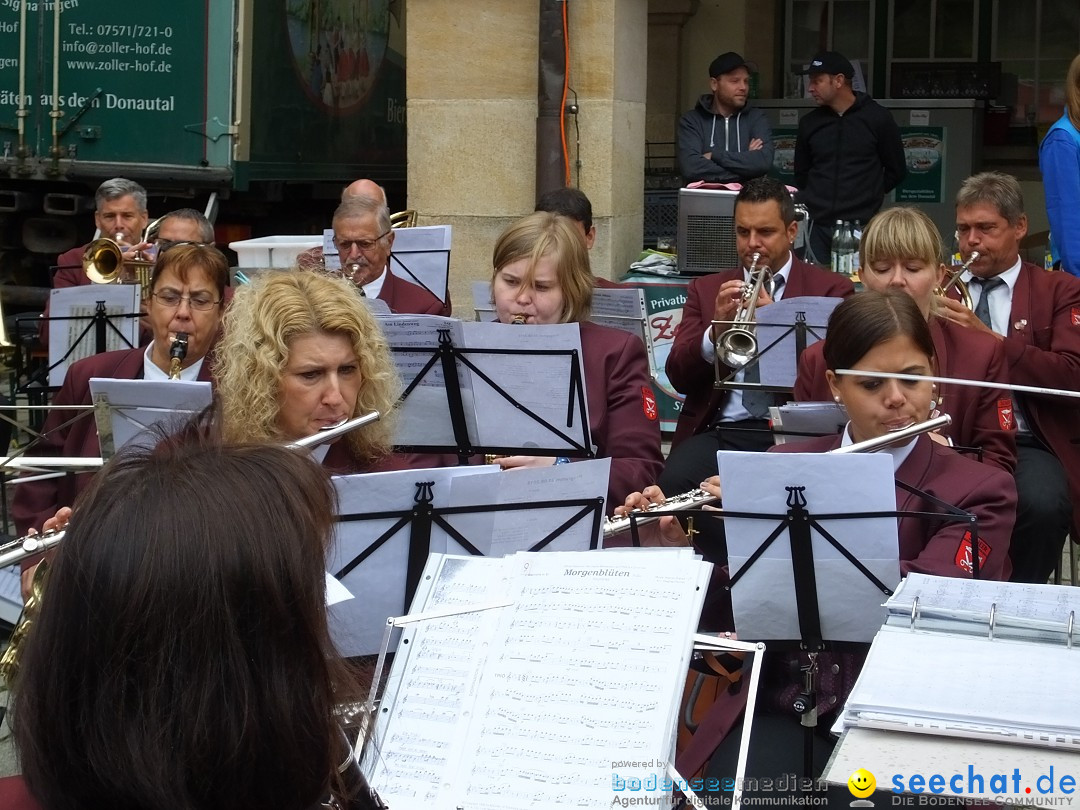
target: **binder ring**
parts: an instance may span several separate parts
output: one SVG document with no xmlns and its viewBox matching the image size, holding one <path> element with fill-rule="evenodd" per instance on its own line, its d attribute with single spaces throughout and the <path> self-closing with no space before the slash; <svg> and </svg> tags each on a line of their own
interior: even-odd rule
<svg viewBox="0 0 1080 810">
<path fill-rule="evenodd" d="M 918 616 L 919 597 L 916 596 L 913 600 L 911 608 L 910 621 L 909 629 L 914 630 Z"/>
<path fill-rule="evenodd" d="M 988 640 L 993 641 L 994 639 L 994 635 L 996 619 L 996 602 L 991 604 L 989 619 Z"/>
</svg>

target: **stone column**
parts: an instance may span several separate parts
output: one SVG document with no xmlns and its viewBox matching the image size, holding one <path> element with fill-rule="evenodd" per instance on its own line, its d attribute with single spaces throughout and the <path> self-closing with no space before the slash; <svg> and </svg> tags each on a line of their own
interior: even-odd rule
<svg viewBox="0 0 1080 810">
<path fill-rule="evenodd" d="M 537 84 L 538 3 L 513 0 L 407 0 L 408 207 L 418 210 L 420 224 L 447 223 L 454 227 L 450 283 L 457 316 L 471 318 L 471 282 L 490 279 L 492 247 L 505 225 L 534 209 Z M 596 274 L 615 278 L 624 272 L 641 248 L 647 12 L 647 0 L 590 0 L 569 4 L 570 84 L 577 92 L 579 140 L 573 115 L 566 118 L 572 184 L 581 188 L 592 200 L 599 238 L 591 256 Z"/>
</svg>

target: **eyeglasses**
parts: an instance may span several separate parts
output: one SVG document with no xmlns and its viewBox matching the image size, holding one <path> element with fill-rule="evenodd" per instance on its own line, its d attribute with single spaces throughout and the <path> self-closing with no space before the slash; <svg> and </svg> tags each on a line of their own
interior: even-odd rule
<svg viewBox="0 0 1080 810">
<path fill-rule="evenodd" d="M 182 301 L 187 301 L 191 309 L 201 311 L 208 311 L 218 304 L 221 300 L 213 300 L 209 294 L 198 294 L 194 296 L 185 296 L 170 290 L 162 292 L 156 292 L 151 295 L 163 306 L 167 308 L 177 308 Z"/>
<path fill-rule="evenodd" d="M 334 245 L 338 248 L 339 253 L 347 253 L 351 251 L 354 246 L 363 252 L 367 252 L 374 248 L 379 241 L 391 232 L 391 230 L 387 230 L 374 239 L 340 240 L 335 236 L 333 240 Z"/>
</svg>

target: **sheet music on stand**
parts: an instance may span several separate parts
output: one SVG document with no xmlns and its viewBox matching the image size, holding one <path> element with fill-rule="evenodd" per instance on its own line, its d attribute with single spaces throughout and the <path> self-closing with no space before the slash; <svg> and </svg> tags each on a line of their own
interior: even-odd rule
<svg viewBox="0 0 1080 810">
<path fill-rule="evenodd" d="M 114 284 L 104 285 L 95 284 L 50 290 L 49 345 L 49 386 L 60 387 L 70 364 L 98 353 L 97 339 L 100 330 L 104 335 L 104 352 L 137 346 L 141 289 L 139 285 Z M 98 308 L 98 302 L 104 302 L 103 328 L 98 330 L 94 321 Z"/>
<path fill-rule="evenodd" d="M 599 459 L 577 463 L 503 472 L 496 465 L 402 471 L 335 477 L 340 513 L 328 565 L 331 574 L 359 598 L 330 607 L 331 632 L 339 651 L 348 656 L 378 653 L 386 615 L 400 615 L 408 606 L 430 553 L 470 554 L 492 556 L 528 550 L 559 551 L 599 548 L 611 459 Z"/>
<path fill-rule="evenodd" d="M 760 388 L 788 393 L 794 386 L 797 375 L 797 359 L 802 350 L 825 337 L 828 319 L 832 311 L 843 299 L 817 296 L 802 296 L 784 299 L 756 310 L 755 324 L 751 325 L 756 334 L 758 351 L 748 364 L 733 372 L 717 361 L 717 387 L 744 389 Z M 735 376 L 755 362 L 759 366 L 760 384 L 742 382 L 742 377 L 733 383 Z M 733 321 L 713 321 L 714 334 L 719 334 L 732 327 Z"/>
<path fill-rule="evenodd" d="M 157 425 L 172 433 L 210 405 L 212 400 L 211 382 L 206 381 L 123 379 L 94 377 L 89 380 L 102 457 L 108 460 L 121 448 L 133 442 L 152 445 L 157 443 L 157 436 L 149 431 Z"/>
<path fill-rule="evenodd" d="M 455 452 L 466 456 L 481 452 L 511 454 L 525 450 L 534 455 L 589 457 L 593 454 L 581 353 L 580 329 L 576 323 L 539 326 L 465 322 L 456 319 L 421 315 L 399 315 L 379 318 L 405 389 L 399 404 L 399 425 L 395 445 L 428 452 Z M 447 373 L 457 378 L 456 384 L 447 382 Z"/>
<path fill-rule="evenodd" d="M 847 413 L 841 405 L 832 401 L 818 402 L 789 402 L 783 405 L 770 407 L 770 419 L 776 438 L 776 444 L 795 443 L 819 436 L 839 434 L 843 431 L 848 421 Z"/>
<path fill-rule="evenodd" d="M 739 639 L 803 639 L 802 598 L 814 599 L 820 612 L 820 640 L 869 643 L 884 619 L 884 610 L 873 610 L 900 580 L 893 462 L 889 454 L 757 453 L 720 451 L 717 455 L 724 500 L 723 512 L 732 588 L 732 603 Z M 809 529 L 812 555 L 808 580 L 797 575 L 800 550 L 787 512 L 801 498 L 803 508 L 811 517 Z M 816 587 L 811 594 L 800 593 L 800 581 Z M 886 517 L 863 517 L 860 513 L 887 513 Z"/>
<path fill-rule="evenodd" d="M 652 331 L 648 326 L 648 315 L 644 290 L 638 287 L 619 288 L 594 288 L 589 322 L 619 330 L 638 337 L 645 344 L 650 367 L 650 374 L 654 379 L 657 375 L 657 365 L 654 350 Z M 474 309 L 478 321 L 494 321 L 495 309 L 491 299 L 491 283 L 478 281 L 472 285 Z"/>
<path fill-rule="evenodd" d="M 1080 596 L 1070 587 L 959 579 L 912 574 L 886 604 L 887 620 L 875 638 L 864 667 L 837 723 L 837 729 L 860 727 L 928 735 L 953 736 L 996 743 L 1056 748 L 1080 752 L 1080 706 L 1075 699 L 1080 686 L 1080 624 Z M 963 678 L 941 678 L 942 672 L 982 672 L 976 690 Z M 1004 675 L 1001 660 L 1023 660 L 1023 676 Z M 933 667 L 911 666 L 917 660 L 933 662 Z"/>
<path fill-rule="evenodd" d="M 447 607 L 510 601 L 513 605 L 418 622 L 405 628 L 378 716 L 374 746 L 368 746 L 362 764 L 370 782 L 391 807 L 484 810 L 572 806 L 608 810 L 612 804 L 613 762 L 628 761 L 645 765 L 615 769 L 619 778 L 664 779 L 663 763 L 672 759 L 675 725 L 692 640 L 711 566 L 697 559 L 689 549 L 639 549 L 635 551 L 521 554 L 499 559 L 432 556 L 411 609 L 414 614 Z"/>
</svg>

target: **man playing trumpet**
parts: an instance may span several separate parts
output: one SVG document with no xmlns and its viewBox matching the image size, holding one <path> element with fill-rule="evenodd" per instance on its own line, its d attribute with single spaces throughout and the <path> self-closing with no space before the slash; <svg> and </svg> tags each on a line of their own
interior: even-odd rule
<svg viewBox="0 0 1080 810">
<path fill-rule="evenodd" d="M 845 277 L 818 268 L 794 258 L 791 249 L 797 231 L 794 204 L 786 188 L 773 178 L 763 177 L 748 181 L 739 193 L 735 205 L 736 244 L 742 267 L 709 275 L 690 282 L 682 318 L 665 368 L 672 385 L 686 397 L 678 422 L 671 453 L 659 482 L 666 492 L 686 492 L 716 472 L 715 454 L 718 449 L 764 450 L 773 443 L 771 436 L 747 431 L 767 428 L 767 410 L 775 398 L 756 392 L 724 391 L 714 388 L 715 343 L 721 336 L 714 333 L 713 321 L 732 321 L 739 306 L 745 285 L 753 282 L 747 276 L 754 254 L 759 254 L 758 266 L 771 269 L 773 281 L 772 293 L 763 287 L 756 303 L 759 308 L 786 297 L 807 296 L 847 297 L 855 291 L 851 282 Z"/>
<path fill-rule="evenodd" d="M 1019 244 L 1028 231 L 1022 191 L 1016 177 L 998 172 L 985 172 L 966 179 L 956 196 L 956 219 L 960 250 L 965 260 L 977 251 L 979 256 L 962 277 L 971 294 L 973 310 L 954 300 L 943 300 L 940 316 L 997 338 L 1004 347 L 1010 383 L 1058 389 L 1080 390 L 1080 279 L 1066 273 L 1048 272 L 1019 258 Z M 1013 399 L 1016 405 L 1017 441 L 1016 483 L 1018 492 L 1017 521 L 1010 548 L 1014 581 L 1046 582 L 1060 556 L 1066 534 L 1080 519 L 1080 414 L 1073 399 L 1017 394 Z"/>
<path fill-rule="evenodd" d="M 384 300 L 394 314 L 419 314 L 450 315 L 450 307 L 424 288 L 397 276 L 391 270 L 389 264 L 395 234 L 391 227 L 389 210 L 384 202 L 364 195 L 343 197 L 333 217 L 334 243 L 339 253 L 342 275 L 352 281 L 362 296 Z M 299 255 L 296 262 L 301 269 L 314 270 L 325 270 L 325 260 L 321 248 L 314 248 Z"/>
</svg>

